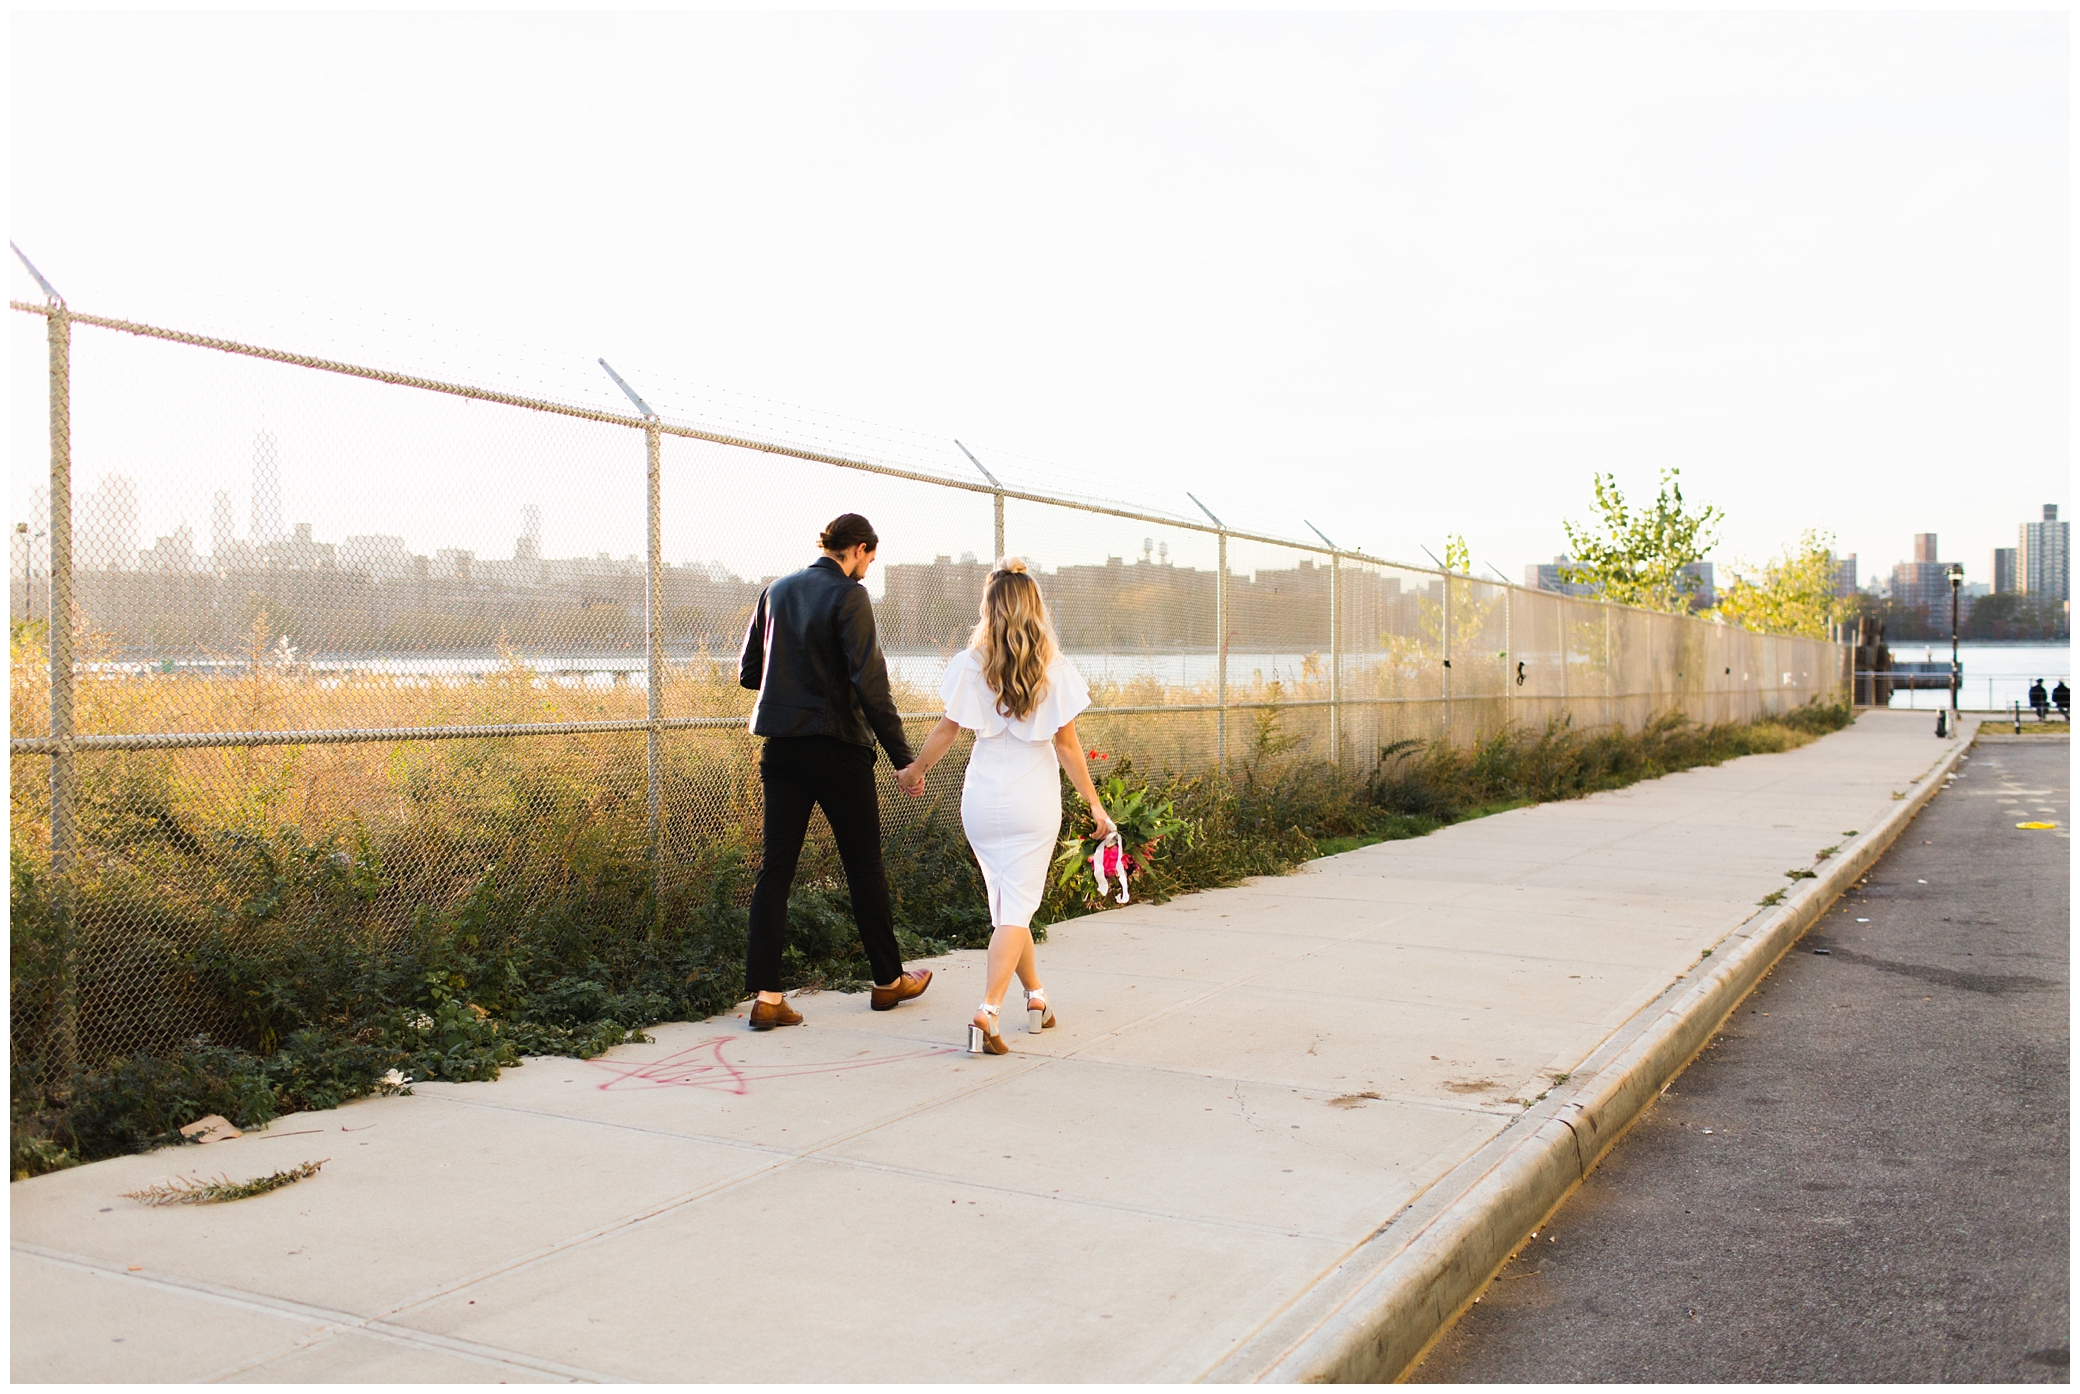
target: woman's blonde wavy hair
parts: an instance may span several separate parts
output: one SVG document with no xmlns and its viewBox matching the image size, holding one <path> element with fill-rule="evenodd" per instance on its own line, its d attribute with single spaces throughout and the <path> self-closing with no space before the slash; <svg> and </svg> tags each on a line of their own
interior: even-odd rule
<svg viewBox="0 0 2080 1394">
<path fill-rule="evenodd" d="M 978 655 L 984 677 L 998 699 L 998 711 L 1015 720 L 1031 715 L 1045 691 L 1048 670 L 1059 650 L 1039 587 L 1020 558 L 1011 557 L 999 561 L 986 580 L 980 608 L 980 619 L 971 636 L 970 646 Z"/>
</svg>

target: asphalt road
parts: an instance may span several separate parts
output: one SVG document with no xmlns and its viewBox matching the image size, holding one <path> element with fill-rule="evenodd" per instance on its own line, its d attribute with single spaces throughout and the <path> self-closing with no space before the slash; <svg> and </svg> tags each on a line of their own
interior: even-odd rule
<svg viewBox="0 0 2080 1394">
<path fill-rule="evenodd" d="M 1412 1374 L 1416 1382 L 1715 1381 L 2066 1381 L 2069 1362 L 2069 745 L 2038 746 L 1981 744 L 1859 887 L 1839 900 L 1730 1019 L 1723 1030 Z M 2056 831 L 2016 830 L 2026 820 L 2056 821 Z"/>
</svg>

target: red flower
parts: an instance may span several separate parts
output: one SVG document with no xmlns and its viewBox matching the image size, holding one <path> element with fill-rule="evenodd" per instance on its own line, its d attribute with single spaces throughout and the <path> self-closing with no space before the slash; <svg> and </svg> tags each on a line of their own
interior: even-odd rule
<svg viewBox="0 0 2080 1394">
<path fill-rule="evenodd" d="M 1110 759 L 1109 754 L 1096 750 L 1092 750 L 1087 753 L 1089 758 L 1102 761 Z"/>
</svg>

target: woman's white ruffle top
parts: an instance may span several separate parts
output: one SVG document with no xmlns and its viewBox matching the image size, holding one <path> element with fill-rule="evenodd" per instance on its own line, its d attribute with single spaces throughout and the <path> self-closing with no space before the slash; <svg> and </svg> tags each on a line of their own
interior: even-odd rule
<svg viewBox="0 0 2080 1394">
<path fill-rule="evenodd" d="M 977 651 L 963 648 L 950 662 L 940 688 L 946 716 L 982 738 L 1008 734 L 1026 742 L 1049 743 L 1058 731 L 1091 705 L 1088 683 L 1066 657 L 1058 655 L 1048 667 L 1045 686 L 1033 711 L 1023 718 L 1011 719 L 1001 711 L 997 694 L 988 686 Z"/>
</svg>

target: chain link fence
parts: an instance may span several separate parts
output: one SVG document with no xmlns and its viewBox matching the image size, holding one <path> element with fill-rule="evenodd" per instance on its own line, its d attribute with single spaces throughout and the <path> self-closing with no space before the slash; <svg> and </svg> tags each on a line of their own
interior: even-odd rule
<svg viewBox="0 0 2080 1394">
<path fill-rule="evenodd" d="M 760 814 L 754 747 L 734 657 L 762 585 L 805 561 L 808 538 L 842 510 L 875 518 L 885 540 L 869 582 L 900 705 L 922 736 L 945 661 L 965 640 L 991 558 L 1015 552 L 1035 566 L 1066 649 L 1091 680 L 1096 705 L 1080 723 L 1090 745 L 1150 770 L 1207 771 L 1252 758 L 1270 742 L 1359 770 L 1398 740 L 1472 741 L 1557 719 L 1637 727 L 1672 708 L 1703 722 L 1742 720 L 1846 692 L 1845 649 L 1397 565 L 1355 552 L 1018 486 L 962 450 L 970 475 L 725 432 L 649 412 L 600 410 L 73 312 L 53 293 L 47 304 L 17 302 L 15 358 L 48 358 L 51 464 L 14 535 L 11 800 L 16 919 L 12 1041 L 18 1083 L 63 1079 L 73 1068 L 237 1028 L 185 986 L 184 953 L 203 933 L 275 895 L 339 896 L 401 935 L 427 907 L 450 907 L 497 864 L 542 907 L 625 893 L 662 927 L 721 861 L 755 862 Z M 886 807 L 892 842 L 932 807 L 892 797 Z"/>
</svg>

